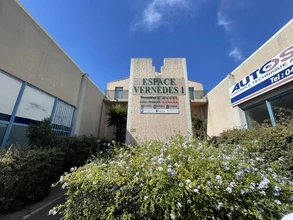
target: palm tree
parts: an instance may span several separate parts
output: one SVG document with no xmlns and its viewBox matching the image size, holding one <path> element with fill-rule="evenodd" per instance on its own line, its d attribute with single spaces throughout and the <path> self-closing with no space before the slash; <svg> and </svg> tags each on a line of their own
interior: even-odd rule
<svg viewBox="0 0 293 220">
<path fill-rule="evenodd" d="M 107 113 L 108 117 L 107 122 L 107 126 L 112 127 L 114 128 L 114 132 L 113 132 L 116 138 L 116 142 L 122 143 L 125 139 L 126 130 L 127 116 L 127 109 L 125 105 L 117 104 L 115 104 L 109 108 L 109 112 Z"/>
</svg>

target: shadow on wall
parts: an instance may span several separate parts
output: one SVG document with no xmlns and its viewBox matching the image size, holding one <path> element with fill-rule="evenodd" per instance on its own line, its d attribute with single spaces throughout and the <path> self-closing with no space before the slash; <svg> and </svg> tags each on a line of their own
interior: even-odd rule
<svg viewBox="0 0 293 220">
<path fill-rule="evenodd" d="M 137 145 L 138 144 L 137 140 L 136 140 L 128 129 L 126 129 L 126 144 Z"/>
</svg>

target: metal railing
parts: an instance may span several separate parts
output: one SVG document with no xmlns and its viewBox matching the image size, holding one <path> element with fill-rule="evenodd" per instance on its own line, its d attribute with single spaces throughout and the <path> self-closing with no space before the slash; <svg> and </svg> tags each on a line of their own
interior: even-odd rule
<svg viewBox="0 0 293 220">
<path fill-rule="evenodd" d="M 193 91 L 189 91 L 190 100 L 202 99 L 206 99 L 206 96 L 208 92 L 207 90 L 195 90 Z"/>
<path fill-rule="evenodd" d="M 111 101 L 127 101 L 128 99 L 129 91 L 127 90 L 120 91 L 110 90 L 106 90 L 105 93 L 105 99 Z M 205 99 L 208 92 L 207 90 L 194 90 L 193 92 L 189 91 L 190 100 Z"/>
<path fill-rule="evenodd" d="M 128 96 L 129 92 L 128 90 L 119 91 L 111 90 L 106 90 L 105 93 L 105 98 L 106 100 L 115 101 L 119 101 L 128 100 Z"/>
</svg>

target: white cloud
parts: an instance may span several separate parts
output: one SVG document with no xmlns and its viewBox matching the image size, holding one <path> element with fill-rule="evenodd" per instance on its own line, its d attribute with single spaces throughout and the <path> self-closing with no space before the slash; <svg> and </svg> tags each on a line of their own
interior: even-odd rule
<svg viewBox="0 0 293 220">
<path fill-rule="evenodd" d="M 218 11 L 217 16 L 217 24 L 224 27 L 227 33 L 228 32 L 230 31 L 230 27 L 232 22 L 226 19 L 222 14 L 222 12 Z"/>
<path fill-rule="evenodd" d="M 233 48 L 229 53 L 229 57 L 234 58 L 232 59 L 236 62 L 243 61 L 244 59 L 242 52 L 241 52 L 237 46 L 233 46 Z"/>
<path fill-rule="evenodd" d="M 236 35 L 236 28 L 237 28 L 235 24 L 236 23 L 231 17 L 232 12 L 236 12 L 234 10 L 239 7 L 235 2 L 236 1 L 228 0 L 221 0 L 219 10 L 218 8 L 217 17 L 217 25 L 223 26 L 228 37 L 232 48 L 228 55 L 236 62 L 243 61 L 244 57 L 242 52 L 237 43 L 237 41 L 235 41 Z"/>
<path fill-rule="evenodd" d="M 135 26 L 135 28 L 139 27 L 139 26 L 144 28 L 149 31 L 153 31 L 154 29 L 158 28 L 165 22 L 167 22 L 167 14 L 170 12 L 174 12 L 178 10 L 179 9 L 186 8 L 188 0 L 152 0 L 143 11 L 141 18 L 134 26 Z"/>
</svg>

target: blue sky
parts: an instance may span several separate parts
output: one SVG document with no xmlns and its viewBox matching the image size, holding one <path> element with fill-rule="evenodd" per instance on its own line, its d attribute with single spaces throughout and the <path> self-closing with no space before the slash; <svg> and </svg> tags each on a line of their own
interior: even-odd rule
<svg viewBox="0 0 293 220">
<path fill-rule="evenodd" d="M 153 64 L 159 71 L 164 58 L 183 57 L 187 58 L 188 78 L 203 83 L 205 89 L 210 90 L 220 82 L 227 74 L 231 72 L 293 17 L 293 0 L 287 0 L 33 0 L 19 0 L 23 5 L 50 35 L 80 67 L 102 90 L 106 89 L 107 82 L 129 76 L 130 66 L 130 59 L 140 57 L 153 59 Z"/>
</svg>

